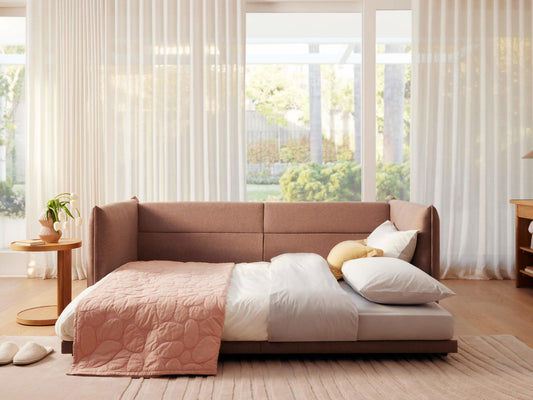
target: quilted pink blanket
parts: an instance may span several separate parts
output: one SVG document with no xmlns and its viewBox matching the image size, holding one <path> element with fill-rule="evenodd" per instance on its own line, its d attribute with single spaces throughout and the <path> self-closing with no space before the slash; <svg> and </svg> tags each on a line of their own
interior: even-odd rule
<svg viewBox="0 0 533 400">
<path fill-rule="evenodd" d="M 110 375 L 144 377 L 179 374 L 214 375 L 217 371 L 217 364 L 225 313 L 226 295 L 234 264 L 185 263 L 168 261 L 130 262 L 117 270 L 80 302 L 75 314 L 75 333 L 73 353 L 74 361 L 70 374 L 83 375 Z"/>
</svg>

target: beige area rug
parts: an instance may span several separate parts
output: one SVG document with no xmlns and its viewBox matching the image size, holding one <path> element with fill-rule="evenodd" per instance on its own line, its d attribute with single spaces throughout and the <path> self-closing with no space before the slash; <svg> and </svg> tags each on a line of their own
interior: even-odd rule
<svg viewBox="0 0 533 400">
<path fill-rule="evenodd" d="M 43 360 L 33 365 L 21 367 L 12 365 L 0 366 L 0 400 L 32 399 L 53 400 L 111 399 L 115 400 L 148 399 L 152 400 L 167 399 L 354 399 L 426 399 L 430 400 L 473 399 L 533 399 L 533 350 L 513 336 L 472 336 L 459 338 L 459 353 L 447 356 L 397 357 L 357 357 L 353 358 L 319 357 L 253 359 L 247 358 L 220 361 L 217 377 L 180 377 L 143 379 L 67 376 L 72 356 L 59 354 L 59 340 L 55 337 L 0 337 L 0 342 L 12 340 L 21 345 L 30 340 L 34 340 L 44 345 L 52 345 L 56 351 Z"/>
</svg>

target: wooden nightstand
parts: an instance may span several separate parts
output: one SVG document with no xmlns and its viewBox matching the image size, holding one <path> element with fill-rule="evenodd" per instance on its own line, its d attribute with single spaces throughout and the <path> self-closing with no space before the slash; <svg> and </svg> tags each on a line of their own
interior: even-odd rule
<svg viewBox="0 0 533 400">
<path fill-rule="evenodd" d="M 527 267 L 533 267 L 533 250 L 531 247 L 531 235 L 528 230 L 529 225 L 533 219 L 533 199 L 514 199 L 509 202 L 516 205 L 516 210 L 515 212 L 516 218 L 515 249 L 516 255 L 516 287 L 533 287 L 533 273 L 524 270 Z"/>
<path fill-rule="evenodd" d="M 24 325 L 38 326 L 51 325 L 55 324 L 57 318 L 68 304 L 70 303 L 72 294 L 71 267 L 71 250 L 82 246 L 81 240 L 75 239 L 62 239 L 57 243 L 50 243 L 39 245 L 29 246 L 13 242 L 10 245 L 10 249 L 16 251 L 32 252 L 57 251 L 57 305 L 49 306 L 41 306 L 35 307 L 21 311 L 17 314 L 17 323 Z"/>
</svg>

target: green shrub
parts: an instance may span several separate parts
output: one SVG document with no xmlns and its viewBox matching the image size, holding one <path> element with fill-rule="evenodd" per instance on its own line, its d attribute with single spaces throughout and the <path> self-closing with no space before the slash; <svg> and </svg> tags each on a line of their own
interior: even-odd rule
<svg viewBox="0 0 533 400">
<path fill-rule="evenodd" d="M 246 184 L 252 184 L 275 185 L 279 184 L 280 178 L 283 172 L 283 171 L 278 174 L 271 173 L 270 169 L 267 165 L 266 169 L 258 171 L 253 171 L 255 172 L 249 171 L 247 174 Z"/>
<path fill-rule="evenodd" d="M 361 199 L 360 191 L 361 183 L 361 169 L 360 165 L 354 162 L 344 161 L 340 161 L 335 163 L 329 164 L 319 165 L 315 163 L 309 163 L 291 166 L 285 172 L 280 179 L 280 183 L 282 190 L 282 196 L 285 201 L 355 201 Z"/>
<path fill-rule="evenodd" d="M 361 201 L 361 165 L 352 161 L 336 161 L 338 162 L 321 165 L 313 163 L 306 163 L 292 166 L 288 168 L 279 180 L 282 191 L 283 200 L 288 201 Z M 377 190 L 376 201 L 387 201 L 393 198 L 409 200 L 409 165 L 408 161 L 402 164 L 396 164 L 392 163 L 384 164 L 380 162 L 377 164 L 376 177 Z"/>
<path fill-rule="evenodd" d="M 13 185 L 9 179 L 8 181 L 4 182 L 0 182 L 0 215 L 9 217 L 14 218 L 23 218 L 25 214 L 25 195 L 23 189 L 17 190 L 13 188 Z"/>
<path fill-rule="evenodd" d="M 394 197 L 395 199 L 409 200 L 410 182 L 410 171 L 409 162 L 407 161 L 402 164 L 390 163 L 384 164 L 378 161 L 376 173 L 376 185 L 377 189 L 376 196 L 376 201 L 387 201 Z"/>
<path fill-rule="evenodd" d="M 324 163 L 328 163 L 338 161 L 350 161 L 354 159 L 354 151 L 350 147 L 350 143 L 346 136 L 344 141 L 340 144 L 335 145 L 334 139 L 330 138 L 323 138 L 323 157 Z"/>
<path fill-rule="evenodd" d="M 277 143 L 271 140 L 272 141 L 265 141 L 255 144 L 248 146 L 247 151 L 247 162 L 257 164 L 269 164 L 273 163 L 278 162 L 279 158 Z"/>
<path fill-rule="evenodd" d="M 283 163 L 304 163 L 310 161 L 310 143 L 309 138 L 305 137 L 300 138 L 302 139 L 290 139 L 281 147 L 280 152 L 280 161 Z"/>
<path fill-rule="evenodd" d="M 274 140 L 267 140 L 247 146 L 247 162 L 253 164 L 267 164 L 282 163 L 286 164 L 301 163 L 306 163 L 310 162 L 310 141 L 308 137 L 302 137 L 299 139 L 290 139 L 281 145 L 278 152 L 278 143 Z M 325 163 L 340 161 L 350 161 L 354 159 L 354 152 L 350 147 L 350 143 L 347 137 L 342 143 L 336 145 L 334 139 L 323 137 L 323 159 Z"/>
</svg>

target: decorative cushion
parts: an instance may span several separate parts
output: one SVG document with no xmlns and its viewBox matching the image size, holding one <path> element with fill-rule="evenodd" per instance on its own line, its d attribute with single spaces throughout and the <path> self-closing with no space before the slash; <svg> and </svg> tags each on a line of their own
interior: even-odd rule
<svg viewBox="0 0 533 400">
<path fill-rule="evenodd" d="M 370 247 L 364 245 L 361 240 L 347 240 L 339 243 L 332 248 L 327 258 L 328 263 L 331 271 L 337 280 L 341 279 L 343 275 L 341 269 L 344 262 L 353 259 L 365 257 L 383 256 L 383 250 Z"/>
<path fill-rule="evenodd" d="M 385 257 L 392 257 L 399 258 L 407 262 L 410 262 L 416 249 L 417 235 L 417 230 L 399 231 L 391 221 L 386 221 L 376 228 L 367 239 L 367 246 L 375 248 L 382 249 Z"/>
<path fill-rule="evenodd" d="M 456 294 L 432 277 L 416 267 L 400 259 L 388 257 L 378 257 L 374 258 L 363 258 L 346 261 L 342 268 L 344 279 L 353 289 L 369 300 L 377 303 L 390 304 L 422 304 L 440 300 Z"/>
</svg>

